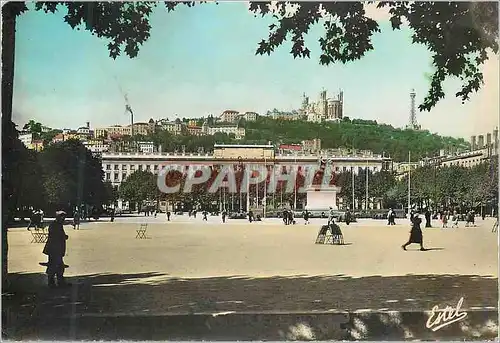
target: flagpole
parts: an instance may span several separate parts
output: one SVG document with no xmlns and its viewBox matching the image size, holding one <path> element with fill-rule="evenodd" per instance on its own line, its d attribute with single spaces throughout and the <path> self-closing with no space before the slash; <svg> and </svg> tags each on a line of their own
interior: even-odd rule
<svg viewBox="0 0 500 343">
<path fill-rule="evenodd" d="M 297 173 L 295 173 L 294 182 L 294 211 L 296 211 L 297 205 L 297 176 L 298 170 L 297 168 Z M 297 152 L 295 152 L 294 165 L 293 169 L 294 168 L 295 168 L 297 164 L 296 159 L 297 161 Z"/>
<path fill-rule="evenodd" d="M 250 195 L 249 178 L 249 174 L 247 170 L 245 170 L 245 172 L 247 180 L 247 197 L 246 212 L 248 213 L 250 209 Z"/>
<path fill-rule="evenodd" d="M 350 210 L 354 211 L 355 203 L 355 193 L 354 186 L 355 188 L 354 176 L 354 167 L 351 167 L 351 171 L 352 187 L 352 209 Z"/>
<path fill-rule="evenodd" d="M 264 191 L 263 210 L 263 217 L 266 218 L 267 197 L 267 180 L 268 172 L 267 167 L 266 158 L 264 155 L 264 159 L 265 173 L 264 187 Z"/>
<path fill-rule="evenodd" d="M 369 179 L 368 174 L 368 160 L 366 160 L 366 166 L 365 170 L 366 174 L 366 201 L 365 205 L 366 207 L 366 211 L 368 211 L 368 197 L 369 193 L 368 184 Z"/>
<path fill-rule="evenodd" d="M 410 189 L 411 185 L 411 153 L 409 150 L 408 157 L 409 166 L 408 173 L 408 216 L 410 215 L 411 199 L 411 193 Z"/>
</svg>

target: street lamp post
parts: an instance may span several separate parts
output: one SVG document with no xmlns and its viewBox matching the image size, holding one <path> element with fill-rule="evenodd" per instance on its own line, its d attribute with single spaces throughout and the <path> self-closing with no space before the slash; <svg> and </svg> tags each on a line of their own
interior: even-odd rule
<svg viewBox="0 0 500 343">
<path fill-rule="evenodd" d="M 355 202 L 355 188 L 354 171 L 354 167 L 351 167 L 351 172 L 352 190 L 352 209 L 354 212 Z"/>
<path fill-rule="evenodd" d="M 297 206 L 297 173 L 295 174 L 294 183 L 294 210 L 296 210 Z M 295 152 L 294 163 L 294 168 L 296 167 L 297 163 L 296 164 L 297 158 L 297 152 Z"/>
<path fill-rule="evenodd" d="M 368 199 L 369 194 L 368 187 L 368 183 L 369 179 L 368 174 L 368 159 L 366 162 L 366 166 L 365 170 L 366 174 L 366 201 L 365 205 L 366 207 L 366 211 L 368 211 L 369 206 L 368 201 L 369 203 L 369 197 Z"/>
<path fill-rule="evenodd" d="M 247 173 L 245 169 L 246 179 L 247 189 L 246 212 L 248 213 L 250 209 L 250 191 L 249 182 L 249 178 L 248 171 Z"/>
<path fill-rule="evenodd" d="M 264 189 L 263 208 L 263 217 L 266 218 L 267 197 L 267 178 L 268 174 L 266 157 L 264 156 L 265 175 L 264 185 Z"/>
</svg>

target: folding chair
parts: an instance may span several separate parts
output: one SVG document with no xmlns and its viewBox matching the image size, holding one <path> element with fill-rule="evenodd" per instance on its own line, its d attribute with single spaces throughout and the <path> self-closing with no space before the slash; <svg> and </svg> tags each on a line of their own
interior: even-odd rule
<svg viewBox="0 0 500 343">
<path fill-rule="evenodd" d="M 335 224 L 333 224 L 330 226 L 333 238 L 332 240 L 332 244 L 337 244 L 342 245 L 344 244 L 343 235 L 339 225 Z"/>
<path fill-rule="evenodd" d="M 137 233 L 136 238 L 142 239 L 146 239 L 146 232 L 148 224 L 144 223 L 142 223 L 138 229 L 136 231 Z"/>
<path fill-rule="evenodd" d="M 34 228 L 34 229 L 30 231 L 32 235 L 32 239 L 31 243 L 46 243 L 48 238 L 48 232 L 43 228 Z"/>
<path fill-rule="evenodd" d="M 323 225 L 318 233 L 317 238 L 315 244 L 324 244 L 325 242 L 326 237 L 329 230 L 329 226 L 327 225 Z"/>
</svg>

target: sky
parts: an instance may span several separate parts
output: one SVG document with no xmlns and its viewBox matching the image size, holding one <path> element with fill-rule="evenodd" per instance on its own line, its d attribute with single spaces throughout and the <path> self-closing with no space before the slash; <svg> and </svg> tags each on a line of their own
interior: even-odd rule
<svg viewBox="0 0 500 343">
<path fill-rule="evenodd" d="M 415 89 L 417 105 L 422 101 L 428 89 L 428 76 L 432 71 L 430 55 L 424 46 L 412 44 L 410 29 L 393 31 L 390 27 L 388 13 L 369 7 L 368 15 L 379 21 L 381 31 L 373 36 L 374 49 L 360 60 L 346 64 L 323 66 L 319 64 L 320 49 L 318 39 L 322 33 L 321 26 L 312 29 L 306 40 L 311 52 L 311 59 L 294 59 L 290 52 L 291 44 L 287 43 L 269 56 L 254 55 L 258 42 L 267 37 L 272 18 L 255 17 L 248 9 L 247 2 L 223 2 L 198 5 L 191 8 L 180 6 L 168 14 L 161 5 L 151 17 L 151 36 L 141 49 L 137 58 L 131 59 L 124 55 L 114 60 L 109 57 L 106 41 L 91 35 L 87 30 L 75 31 L 62 20 L 64 13 L 48 14 L 31 10 L 22 15 L 17 21 L 13 118 L 19 126 L 32 119 L 51 127 L 75 129 L 89 121 L 92 128 L 117 124 L 126 125 L 131 121 L 126 114 L 123 93 L 127 94 L 137 122 L 164 118 L 169 119 L 218 115 L 227 109 L 264 113 L 273 108 L 289 111 L 300 107 L 303 92 L 315 101 L 324 87 L 333 98 L 341 88 L 344 93 L 344 116 L 374 120 L 403 128 L 409 121 L 411 89 Z M 417 120 L 423 128 L 440 134 L 468 139 L 472 135 L 490 132 L 499 124 L 499 56 L 492 55 L 484 67 L 485 86 L 464 105 L 454 96 L 459 84 L 452 79 L 444 85 L 448 95 L 430 112 L 417 112 Z"/>
</svg>

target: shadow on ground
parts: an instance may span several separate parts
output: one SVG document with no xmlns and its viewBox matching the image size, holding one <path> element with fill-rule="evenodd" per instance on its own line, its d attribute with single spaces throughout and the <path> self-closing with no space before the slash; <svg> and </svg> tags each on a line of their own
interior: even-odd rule
<svg viewBox="0 0 500 343">
<path fill-rule="evenodd" d="M 47 288 L 44 274 L 10 274 L 11 285 L 2 296 L 3 337 L 14 339 L 121 339 L 161 340 L 170 339 L 252 340 L 363 339 L 491 339 L 496 337 L 498 326 L 496 305 L 498 301 L 498 286 L 496 278 L 473 275 L 412 275 L 388 277 L 376 276 L 353 278 L 342 275 L 328 276 L 305 276 L 252 278 L 240 276 L 187 279 L 172 278 L 167 275 L 154 273 L 88 275 L 71 278 L 73 288 L 52 290 Z M 428 315 L 424 313 L 434 306 L 456 305 L 460 297 L 464 297 L 463 309 L 468 310 L 468 316 L 463 320 L 435 332 L 425 328 Z"/>
</svg>

